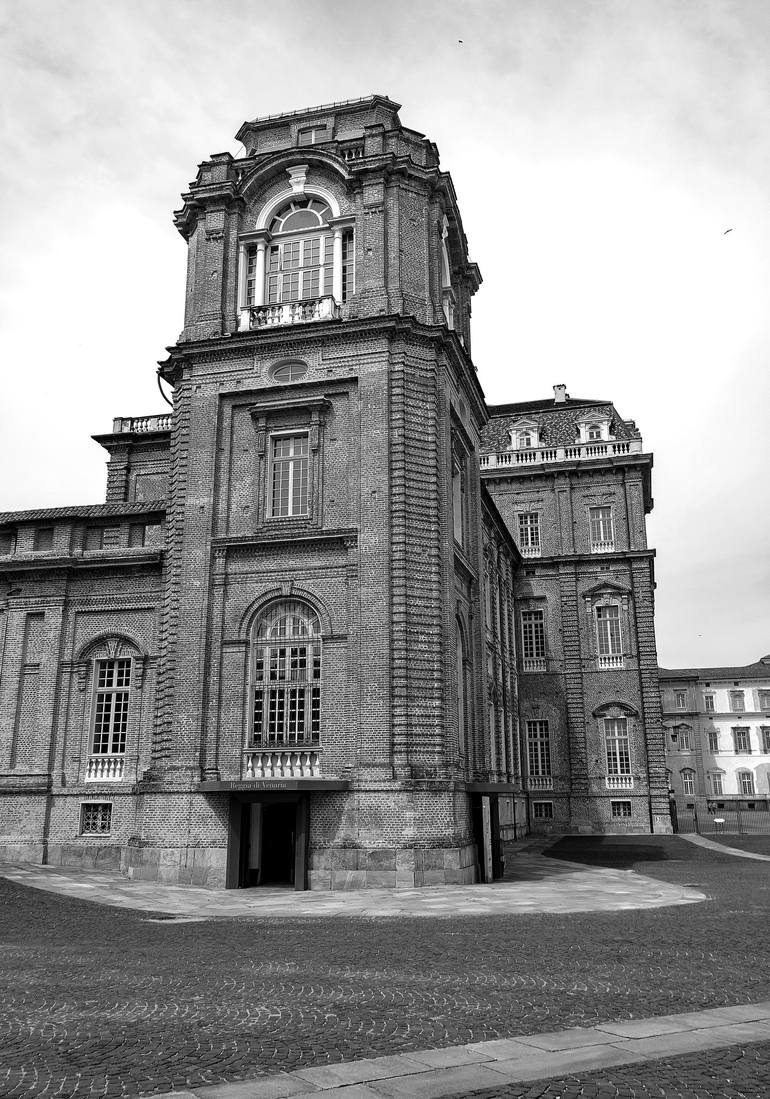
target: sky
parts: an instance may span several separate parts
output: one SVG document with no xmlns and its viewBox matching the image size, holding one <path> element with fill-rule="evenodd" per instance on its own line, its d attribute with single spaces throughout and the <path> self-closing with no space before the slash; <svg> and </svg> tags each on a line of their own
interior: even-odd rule
<svg viewBox="0 0 770 1099">
<path fill-rule="evenodd" d="M 748 664 L 770 651 L 770 515 L 767 478 L 770 334 L 770 65 L 770 4 L 765 0 L 402 0 L 282 0 L 0 0 L 1 127 L 0 194 L 0 511 L 103 500 L 106 456 L 89 435 L 109 431 L 113 417 L 164 411 L 154 372 L 182 328 L 186 248 L 170 219 L 199 162 L 216 152 L 241 152 L 233 136 L 243 119 L 378 92 L 402 103 L 401 121 L 434 139 L 455 183 L 470 250 L 484 278 L 473 309 L 473 355 L 489 402 L 538 399 L 563 382 L 572 396 L 613 401 L 622 417 L 635 419 L 655 460 L 649 542 L 657 549 L 657 637 L 660 663 L 668 667 Z"/>
</svg>

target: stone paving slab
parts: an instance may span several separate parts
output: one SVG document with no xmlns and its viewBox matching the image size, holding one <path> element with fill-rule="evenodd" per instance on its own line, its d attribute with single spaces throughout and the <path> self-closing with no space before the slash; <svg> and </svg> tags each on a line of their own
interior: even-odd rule
<svg viewBox="0 0 770 1099">
<path fill-rule="evenodd" d="M 406 889 L 379 888 L 356 891 L 297 891 L 282 889 L 212 890 L 189 886 L 178 886 L 126 879 L 116 871 L 96 871 L 24 864 L 0 864 L 0 876 L 27 886 L 111 906 L 165 914 L 180 922 L 240 917 L 261 918 L 289 916 L 293 918 L 342 916 L 371 918 L 400 916 L 445 917 L 541 913 L 612 912 L 697 903 L 708 898 L 697 889 L 659 881 L 631 870 L 590 867 L 529 853 L 516 854 L 505 881 L 467 886 L 434 886 Z"/>
<path fill-rule="evenodd" d="M 542 1080 L 696 1052 L 756 1042 L 770 1042 L 770 1001 L 761 1003 L 657 1017 L 629 1022 L 601 1024 L 590 1028 L 578 1028 L 408 1054 L 358 1060 L 236 1083 L 169 1093 L 166 1099 L 290 1099 L 294 1096 L 313 1094 L 345 1099 L 436 1099 L 529 1081 Z"/>
</svg>

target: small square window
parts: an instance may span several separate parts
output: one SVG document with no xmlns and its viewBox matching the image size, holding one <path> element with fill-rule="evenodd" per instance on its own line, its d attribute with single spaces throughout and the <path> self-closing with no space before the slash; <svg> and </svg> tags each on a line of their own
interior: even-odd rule
<svg viewBox="0 0 770 1099">
<path fill-rule="evenodd" d="M 145 523 L 132 523 L 129 527 L 129 547 L 141 547 L 145 545 L 147 529 Z"/>
<path fill-rule="evenodd" d="M 554 814 L 553 807 L 553 802 L 547 801 L 532 802 L 533 814 L 534 819 L 553 819 Z"/>
<path fill-rule="evenodd" d="M 35 530 L 33 548 L 35 552 L 50 551 L 53 547 L 54 527 L 40 527 Z"/>
<path fill-rule="evenodd" d="M 81 804 L 81 826 L 80 830 L 82 835 L 102 835 L 109 834 L 111 827 L 112 804 L 108 802 L 90 802 Z"/>
<path fill-rule="evenodd" d="M 631 802 L 626 800 L 620 801 L 613 801 L 611 803 L 611 814 L 613 818 L 630 818 L 632 815 L 632 807 Z"/>
</svg>

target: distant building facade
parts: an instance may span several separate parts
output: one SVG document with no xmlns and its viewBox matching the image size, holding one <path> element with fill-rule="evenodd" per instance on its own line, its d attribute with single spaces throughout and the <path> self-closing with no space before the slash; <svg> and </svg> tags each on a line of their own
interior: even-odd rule
<svg viewBox="0 0 770 1099">
<path fill-rule="evenodd" d="M 184 331 L 159 372 L 174 392 L 173 414 L 115 419 L 111 433 L 94 437 L 109 453 L 105 504 L 0 514 L 0 855 L 37 861 L 120 866 L 134 878 L 231 887 L 275 883 L 322 889 L 461 883 L 500 876 L 502 842 L 532 827 L 585 831 L 669 829 L 652 618 L 652 556 L 644 540 L 651 462 L 634 427 L 606 403 L 568 399 L 488 410 L 470 356 L 470 301 L 481 275 L 470 260 L 451 178 L 440 169 L 436 145 L 400 123 L 397 103 L 374 96 L 243 124 L 244 158 L 218 154 L 202 164 L 175 218 L 189 255 Z"/>
<path fill-rule="evenodd" d="M 678 806 L 685 809 L 701 804 L 712 816 L 731 807 L 752 811 L 770 812 L 770 655 L 748 666 L 659 670 L 666 742 L 666 761 L 669 786 Z"/>
</svg>

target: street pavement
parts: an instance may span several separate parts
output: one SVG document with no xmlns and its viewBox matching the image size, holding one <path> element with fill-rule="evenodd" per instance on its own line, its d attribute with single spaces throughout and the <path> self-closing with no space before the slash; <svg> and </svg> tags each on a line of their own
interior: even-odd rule
<svg viewBox="0 0 770 1099">
<path fill-rule="evenodd" d="M 678 837 L 585 837 L 552 848 L 586 871 L 598 866 L 705 896 L 701 902 L 615 910 L 412 915 L 318 915 L 311 919 L 265 913 L 183 922 L 173 914 L 100 904 L 0 879 L 0 1096 L 121 1096 L 191 1090 L 254 1080 L 248 1088 L 300 1070 L 541 1035 L 550 1032 L 768 1001 L 770 953 L 767 936 L 770 865 L 693 845 Z M 528 1096 L 749 1097 L 770 1096 L 770 1043 L 744 1032 L 739 1043 L 695 1053 L 684 1051 L 638 1063 L 594 1069 L 578 1058 L 535 1081 L 463 1082 L 486 1098 Z M 568 890 L 574 870 L 553 859 L 560 888 Z"/>
</svg>

